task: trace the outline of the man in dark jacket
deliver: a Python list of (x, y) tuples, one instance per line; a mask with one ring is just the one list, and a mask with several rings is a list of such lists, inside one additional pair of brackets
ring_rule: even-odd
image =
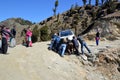
[(76, 37), (74, 35), (73, 37), (73, 41), (72, 39), (73, 45), (74, 47), (77, 55), (79, 55), (79, 44)]
[(1, 31), (2, 41), (2, 46), (0, 52), (1, 53), (6, 54), (8, 49), (8, 44), (7, 40), (8, 42), (7, 38), (8, 36), (13, 37), (13, 35), (8, 31), (7, 31), (5, 26), (3, 25), (4, 26), (0, 26), (1, 27)]
[(85, 47), (88, 51), (90, 54), (91, 52), (89, 48), (88, 48), (86, 43), (84, 39), (83, 40), (83, 36), (82, 38), (79, 34), (78, 37), (79, 38), (77, 38), (81, 45), (81, 51), (83, 55), (84, 53), (83, 47), (84, 48)]
[(97, 31), (95, 39), (96, 40), (96, 44), (98, 47), (99, 44), (100, 35), (99, 37), (100, 34), (99, 31)]
[(14, 25), (12, 29), (11, 30), (12, 35), (13, 33), (14, 39), (16, 36), (16, 27)]

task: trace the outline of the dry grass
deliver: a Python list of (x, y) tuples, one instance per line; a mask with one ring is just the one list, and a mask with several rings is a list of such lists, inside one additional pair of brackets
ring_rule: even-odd
[(106, 39), (111, 41), (118, 40), (116, 36), (110, 36), (106, 37)]

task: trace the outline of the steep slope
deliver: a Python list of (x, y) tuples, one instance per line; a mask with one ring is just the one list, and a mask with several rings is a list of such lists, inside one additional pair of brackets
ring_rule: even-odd
[[(48, 26), (50, 35), (54, 32), (57, 32), (61, 30), (68, 29), (72, 29), (75, 33), (76, 35), (81, 34), (87, 34), (86, 37), (90, 37), (89, 36), (94, 39), (96, 31), (99, 30), (101, 34), (101, 38), (105, 38), (109, 40), (111, 39), (108, 37), (114, 37), (114, 39), (117, 39), (117, 36), (119, 36), (120, 29), (119, 28), (120, 26), (116, 25), (112, 22), (114, 22), (118, 21), (117, 22), (119, 25), (120, 19), (120, 14), (118, 14), (119, 13), (120, 13), (119, 9), (120, 8), (114, 6), (120, 6), (120, 2), (118, 2), (114, 4), (111, 4), (111, 2), (108, 6), (106, 2), (106, 4), (102, 6), (98, 6), (88, 5), (80, 7), (78, 6), (70, 8), (71, 9), (61, 14), (58, 14), (56, 17), (54, 16), (51, 17), (46, 19), (39, 23), (43, 28), (45, 25)], [(110, 4), (115, 7), (109, 7)], [(117, 12), (117, 15), (116, 14)], [(115, 15), (112, 15), (113, 14)]]

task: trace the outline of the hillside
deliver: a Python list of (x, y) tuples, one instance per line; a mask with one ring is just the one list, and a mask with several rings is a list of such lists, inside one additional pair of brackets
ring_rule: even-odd
[[(104, 5), (98, 6), (91, 5), (81, 6), (76, 5), (72, 6), (69, 10), (66, 11), (61, 14), (55, 15), (57, 16), (52, 16), (38, 23), (32, 23), (31, 21), (22, 19), (23, 18), (10, 18), (4, 21), (0, 22), (0, 25), (5, 25), (10, 28), (15, 25), (17, 28), (17, 34), (16, 41), (17, 39), (17, 44), (21, 44), (24, 39), (24, 36), (21, 36), (21, 33), (23, 29), (28, 27), (29, 25), (34, 31), (34, 28), (36, 28), (33, 35), (35, 35), (32, 37), (37, 39), (33, 41), (35, 42), (38, 41), (43, 41), (50, 40), (51, 35), (55, 32), (57, 32), (61, 30), (68, 29), (69, 29), (73, 30), (76, 35), (80, 34), (85, 35), (86, 39), (90, 40), (94, 40), (95, 34), (97, 29), (98, 30), (99, 30), (101, 34), (101, 38), (104, 40), (116, 40), (120, 35), (120, 2), (114, 2), (114, 1), (112, 2), (104, 3)], [(42, 28), (42, 30), (46, 29), (46, 33), (48, 34), (41, 33), (40, 29)], [(36, 35), (37, 33), (37, 37)], [(46, 36), (48, 37), (45, 37)]]
[(25, 37), (22, 35), (23, 30), (26, 29), (28, 29), (26, 28), (30, 26), (32, 29), (36, 26), (34, 25), (38, 25), (37, 24), (30, 22), (32, 21), (21, 19), (23, 18), (10, 18), (8, 19), (1, 22), (0, 21), (0, 25), (4, 25), (10, 29), (14, 27), (12, 26), (16, 26), (16, 32), (17, 30), (16, 39), (17, 44), (21, 44)]
[(91, 50), (93, 55), (96, 55), (96, 59), (91, 61), (90, 58), (88, 61), (84, 61), (80, 56), (72, 55), (66, 55), (63, 57), (61, 57), (56, 53), (47, 49), (48, 45), (51, 42), (41, 42), (33, 44), (33, 47), (31, 47), (27, 48), (21, 45), (18, 45), (14, 48), (9, 48), (8, 53), (9, 54), (3, 55), (5, 54), (0, 54), (0, 65), (1, 63), (0, 70), (0, 80), (120, 80), (120, 48), (119, 50), (120, 44), (120, 40), (115, 40), (117, 41), (100, 41), (100, 45), (98, 46), (95, 45), (95, 42), (91, 41), (87, 41), (88, 45), (89, 46)]
[[(120, 2), (112, 2), (114, 3), (109, 3), (109, 5), (107, 5), (107, 3), (101, 6), (97, 6), (89, 5), (83, 6), (81, 7), (77, 5), (71, 7), (70, 10), (67, 11), (61, 14), (59, 14), (55, 16), (50, 17), (43, 21), (39, 23), (43, 27), (47, 25), (49, 27), (49, 31), (50, 33), (57, 32), (61, 30), (68, 29), (72, 29), (75, 33), (76, 35), (81, 34), (86, 34), (90, 35), (92, 38), (95, 37), (91, 35), (94, 35), (95, 34), (97, 29), (101, 31), (102, 35), (102, 37), (106, 37), (106, 34), (110, 34), (108, 33), (113, 32), (112, 36), (113, 35), (117, 35), (115, 36), (119, 35), (119, 28), (120, 26), (114, 24), (114, 22), (117, 22), (119, 25), (120, 19), (120, 11), (119, 6), (120, 8)], [(114, 8), (112, 7), (110, 6), (114, 6)], [(114, 30), (114, 31), (111, 30), (115, 29)]]
[(22, 43), (23, 37), (22, 38), (21, 33), (23, 29), (28, 27), (28, 26), (33, 24), (30, 22), (30, 21), (19, 18), (10, 18), (4, 21), (0, 22), (0, 25), (4, 25), (9, 28), (11, 28), (9, 29), (13, 28), (13, 26), (16, 26), (16, 29), (17, 33), (16, 38), (17, 44), (18, 44)]

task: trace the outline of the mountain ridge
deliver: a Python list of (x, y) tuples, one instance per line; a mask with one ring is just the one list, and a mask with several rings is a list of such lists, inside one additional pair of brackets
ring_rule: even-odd
[[(6, 26), (11, 28), (15, 25), (17, 28), (17, 40), (18, 44), (22, 43), (21, 36), (22, 35), (20, 35), (23, 29), (28, 27), (29, 25), (33, 30), (37, 25), (38, 31), (34, 31), (34, 32), (39, 32), (34, 34), (39, 34), (40, 32), (40, 28), (44, 27), (43, 28), (47, 27), (47, 35), (44, 36), (48, 36), (48, 38), (44, 40), (50, 40), (50, 36), (55, 32), (59, 32), (59, 30), (70, 29), (75, 33), (75, 35), (81, 34), (86, 36), (86, 39), (93, 40), (94, 40), (95, 34), (97, 29), (99, 29), (101, 34), (101, 38), (105, 38), (109, 40), (110, 40), (111, 36), (113, 39), (117, 39), (117, 35), (118, 37), (120, 33), (119, 25), (120, 19), (120, 14), (117, 15), (113, 13), (120, 13), (120, 8), (119, 9), (120, 3), (120, 2), (114, 2), (110, 5), (114, 6), (114, 4), (116, 5), (115, 8), (109, 7), (108, 8), (108, 4), (101, 6), (86, 5), (84, 6), (75, 6), (70, 8), (70, 10), (66, 10), (68, 11), (62, 13), (55, 16), (52, 16), (38, 23), (32, 23), (31, 21), (22, 19), (23, 18), (10, 18), (4, 21), (0, 22), (0, 25), (6, 25)], [(43, 38), (41, 39), (42, 36), (40, 35), (36, 37), (39, 38), (35, 41), (42, 41)], [(91, 39), (90, 37), (91, 35)], [(115, 15), (112, 15), (113, 14)]]

